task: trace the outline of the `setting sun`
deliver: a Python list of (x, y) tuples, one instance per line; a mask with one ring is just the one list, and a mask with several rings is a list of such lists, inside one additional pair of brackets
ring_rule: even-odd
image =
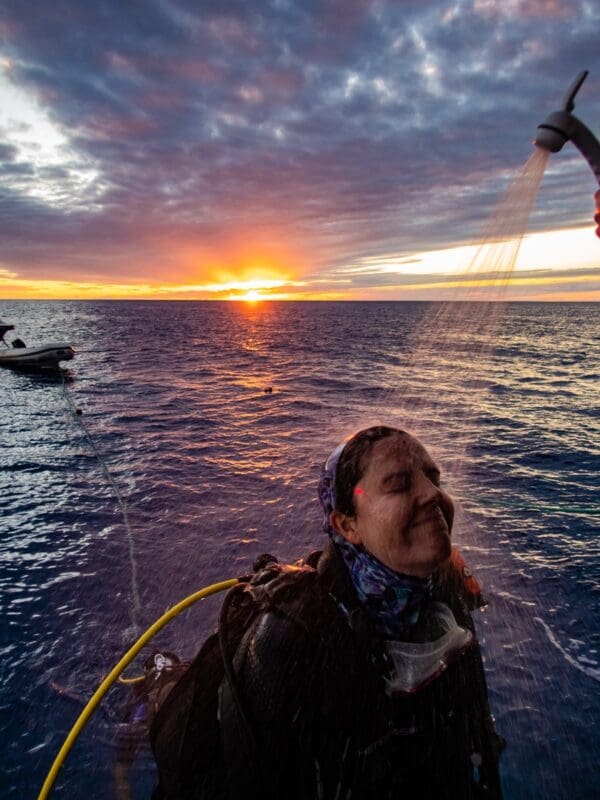
[(228, 295), (224, 299), (254, 303), (269, 299), (278, 299), (287, 298), (289, 288), (303, 285), (285, 277), (281, 278), (267, 277), (254, 277), (238, 280), (228, 280), (220, 285), (221, 292), (227, 291)]

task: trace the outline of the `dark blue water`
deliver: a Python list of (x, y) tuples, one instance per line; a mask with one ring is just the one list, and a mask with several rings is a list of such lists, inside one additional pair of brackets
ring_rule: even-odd
[[(81, 707), (52, 685), (88, 697), (131, 642), (133, 621), (146, 627), (170, 605), (206, 584), (247, 571), (255, 555), (272, 550), (285, 559), (303, 555), (322, 541), (316, 487), (320, 463), (339, 438), (376, 421), (409, 424), (432, 449), (461, 505), (455, 537), (486, 588), (490, 606), (478, 617), (497, 728), (508, 740), (502, 770), (506, 798), (593, 798), (600, 792), (600, 588), (597, 488), (599, 469), (598, 426), (599, 307), (592, 304), (512, 304), (504, 306), (492, 330), (486, 308), (467, 303), (442, 330), (439, 306), (416, 303), (293, 303), (25, 302), (0, 302), (0, 318), (16, 323), (27, 344), (64, 338), (79, 350), (65, 386), (127, 502), (135, 558), (115, 495), (67, 402), (61, 380), (0, 371), (1, 593), (0, 727), (2, 750), (1, 798), (33, 798)], [(57, 782), (56, 797), (113, 798), (114, 727), (128, 690), (117, 685), (77, 742)], [(156, 643), (192, 657), (214, 623), (219, 597), (188, 610), (160, 634)], [(147, 797), (153, 780), (149, 757), (141, 756), (134, 777), (136, 798)], [(137, 621), (132, 608), (136, 594), (142, 607)]]

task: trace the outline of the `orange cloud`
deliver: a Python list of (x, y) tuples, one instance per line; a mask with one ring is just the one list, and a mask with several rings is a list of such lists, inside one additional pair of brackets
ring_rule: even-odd
[(207, 243), (201, 241), (177, 242), (171, 249), (163, 247), (172, 266), (169, 276), (172, 282), (190, 284), (203, 283), (222, 284), (245, 283), (255, 281), (273, 281), (286, 283), (297, 279), (305, 270), (310, 260), (310, 254), (307, 248), (298, 246), (292, 239), (285, 241), (282, 232), (272, 233), (266, 230), (248, 230), (232, 233), (227, 242)]

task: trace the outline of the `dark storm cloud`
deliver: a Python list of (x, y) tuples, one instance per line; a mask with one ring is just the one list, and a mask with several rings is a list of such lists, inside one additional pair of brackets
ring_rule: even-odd
[[(581, 67), (593, 70), (578, 99), (577, 112), (596, 131), (600, 120), (599, 23), (590, 3), (549, 0), (443, 0), (399, 3), (358, 0), (244, 2), (102, 1), (91, 3), (4, 2), (0, 18), (1, 53), (10, 60), (10, 82), (34, 95), (69, 142), (69, 153), (60, 165), (26, 161), (13, 144), (0, 145), (2, 263), (16, 265), (22, 275), (65, 272), (113, 276), (133, 275), (145, 265), (159, 273), (150, 242), (164, 240), (218, 243), (237, 227), (258, 226), (281, 237), (294, 236), (314, 244), (315, 268), (333, 273), (336, 267), (378, 253), (407, 252), (465, 242), (475, 238), (500, 192), (528, 156), (536, 126), (557, 103)], [(569, 158), (568, 146), (544, 180), (544, 201), (536, 207), (530, 229), (539, 230), (591, 221), (592, 174), (579, 156)]]

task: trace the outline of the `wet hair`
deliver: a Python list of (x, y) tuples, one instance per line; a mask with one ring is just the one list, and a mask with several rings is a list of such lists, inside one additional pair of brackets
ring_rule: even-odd
[(350, 516), (355, 516), (354, 495), (354, 490), (364, 474), (366, 467), (367, 457), (373, 447), (378, 441), (394, 435), (406, 435), (403, 430), (386, 426), (374, 426), (358, 432), (346, 443), (335, 468), (334, 486), (335, 510)]

